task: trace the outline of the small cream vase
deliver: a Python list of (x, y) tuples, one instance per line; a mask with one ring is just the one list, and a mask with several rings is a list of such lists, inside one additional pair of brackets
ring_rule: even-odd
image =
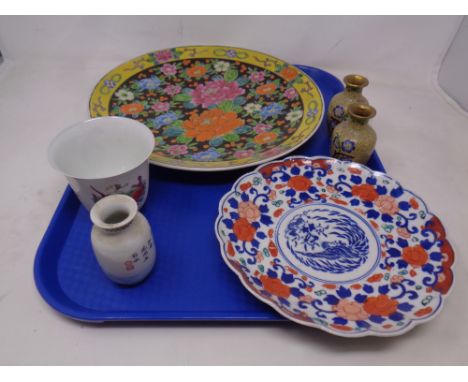
[(104, 273), (114, 282), (127, 285), (139, 283), (151, 272), (155, 262), (156, 253), (150, 225), (146, 219), (138, 210), (137, 204), (133, 198), (125, 195), (117, 194), (105, 197), (97, 202), (91, 209), (90, 216), (94, 225), (91, 234), (92, 246), (97, 260)]

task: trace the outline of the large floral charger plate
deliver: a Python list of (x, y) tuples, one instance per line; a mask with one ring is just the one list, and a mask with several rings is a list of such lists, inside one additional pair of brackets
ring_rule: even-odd
[(441, 310), (444, 298), (451, 289), (453, 281), (452, 267), (454, 255), (440, 220), (428, 210), (422, 199), (385, 174), (373, 171), (362, 165), (324, 157), (291, 157), (284, 160), (262, 165), (255, 171), (242, 176), (220, 202), (218, 218), (215, 227), (223, 258), (229, 267), (238, 275), (244, 286), (258, 298), (271, 306), (284, 316), (301, 324), (321, 329), (340, 336), (357, 337), (369, 335), (392, 336), (405, 333), (416, 325), (430, 320)]
[(299, 69), (277, 58), (251, 50), (219, 46), (187, 46), (158, 51), (143, 55), (121, 65), (105, 75), (95, 87), (90, 100), (90, 112), (92, 117), (115, 115), (136, 119), (148, 126), (154, 133), (156, 145), (150, 160), (153, 164), (185, 170), (212, 171), (246, 167), (280, 157), (292, 151), (312, 136), (321, 123), (324, 108), (322, 95), (314, 81)]

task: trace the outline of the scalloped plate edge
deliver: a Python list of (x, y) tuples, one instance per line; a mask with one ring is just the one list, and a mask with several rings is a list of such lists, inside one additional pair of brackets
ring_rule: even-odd
[[(452, 281), (446, 293), (440, 295), (439, 303), (436, 310), (430, 315), (426, 317), (418, 319), (413, 319), (405, 326), (400, 328), (396, 331), (382, 332), (368, 331), (348, 333), (331, 329), (312, 322), (307, 322), (299, 320), (284, 313), (278, 305), (257, 293), (244, 278), (244, 274), (235, 269), (226, 255), (224, 247), (225, 243), (219, 233), (219, 225), (223, 216), (223, 206), (226, 201), (232, 194), (240, 183), (247, 178), (256, 174), (267, 165), (279, 164), (289, 160), (330, 160), (339, 164), (351, 164), (357, 168), (361, 168), (375, 175), (382, 176), (395, 182), (402, 187), (403, 190), (411, 194), (419, 200), (423, 205), (426, 212), (440, 221), (437, 215), (433, 214), (427, 207), (426, 203), (418, 195), (402, 186), (400, 182), (382, 172), (373, 170), (366, 166), (358, 163), (347, 161), (342, 161), (331, 157), (323, 156), (290, 156), (278, 161), (273, 161), (268, 163), (264, 163), (257, 167), (252, 171), (238, 178), (231, 188), (221, 199), (218, 205), (218, 216), (215, 222), (215, 233), (219, 243), (221, 255), (226, 264), (238, 277), (244, 287), (253, 295), (258, 299), (270, 306), (277, 312), (284, 317), (303, 326), (316, 328), (334, 335), (347, 338), (357, 338), (370, 336), (379, 337), (395, 337), (406, 333), (415, 327), (430, 321), (440, 314), (444, 304), (444, 299), (448, 297), (452, 291), (455, 284), (454, 267), (456, 259), (454, 254), (452, 263), (449, 268), (452, 274)], [(451, 246), (449, 241), (445, 236), (444, 240)], [(445, 234), (446, 232), (445, 227), (440, 223)]]

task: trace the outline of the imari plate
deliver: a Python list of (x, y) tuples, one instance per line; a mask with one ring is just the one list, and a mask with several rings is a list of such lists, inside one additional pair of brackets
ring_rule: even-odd
[(454, 254), (439, 219), (429, 212), (424, 201), (385, 174), (373, 171), (362, 165), (324, 157), (291, 157), (284, 160), (266, 164), (240, 178), (220, 202), (216, 230), (224, 261), (239, 277), (245, 287), (257, 297), (271, 306), (284, 316), (296, 322), (342, 336), (357, 337), (369, 335), (392, 336), (404, 333), (416, 325), (432, 319), (441, 309), (444, 298), (452, 288)]
[(245, 49), (219, 46), (186, 46), (145, 54), (121, 65), (104, 76), (94, 89), (90, 101), (90, 113), (92, 117), (111, 115), (132, 118), (146, 124), (154, 132), (156, 147), (149, 160), (154, 164), (173, 168), (198, 171), (211, 171), (241, 168), (264, 162), (289, 153), (310, 138), (318, 128), (323, 116), (323, 101), (321, 93), (314, 81), (299, 69), (281, 60), (265, 54)]

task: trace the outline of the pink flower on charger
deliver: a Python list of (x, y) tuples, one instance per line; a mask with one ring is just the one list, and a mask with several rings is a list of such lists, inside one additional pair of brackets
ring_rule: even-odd
[(252, 73), (251, 73), (249, 77), (252, 82), (260, 82), (264, 80), (264, 73), (262, 72), (256, 71)]
[(259, 264), (262, 260), (263, 262), (264, 257), (262, 253), (263, 252), (258, 251), (256, 255), (256, 260)]
[(169, 85), (164, 88), (165, 93), (172, 96), (180, 93), (181, 91), (181, 87), (177, 85)]
[(275, 200), (277, 195), (276, 191), (274, 190), (270, 191), (270, 192), (268, 196), (269, 196), (269, 200)]
[(166, 151), (170, 154), (175, 156), (179, 155), (183, 155), (188, 153), (188, 149), (186, 145), (174, 145), (172, 146), (168, 147)]
[(392, 284), (393, 283), (400, 283), (404, 278), (403, 276), (399, 275), (393, 275), (390, 280)]
[(236, 159), (248, 158), (254, 155), (255, 151), (251, 149), (247, 149), (249, 150), (239, 150), (234, 153), (234, 157), (238, 158)]
[(239, 216), (246, 219), (250, 222), (252, 222), (256, 220), (260, 217), (260, 211), (258, 207), (251, 201), (247, 201), (249, 202), (240, 202), (238, 208)]
[(295, 89), (293, 88), (289, 88), (284, 92), (284, 96), (289, 99), (292, 99), (296, 97), (297, 95), (297, 93)]
[(362, 304), (355, 301), (346, 299), (341, 299), (336, 307), (336, 314), (340, 317), (353, 321), (362, 320), (366, 320), (369, 315), (364, 309)]
[(167, 102), (157, 102), (150, 107), (157, 112), (165, 112), (169, 110), (170, 104)]
[(158, 62), (164, 62), (169, 60), (173, 58), (172, 52), (169, 50), (162, 50), (164, 51), (159, 51), (155, 53), (155, 56)]
[(315, 300), (314, 299), (311, 295), (304, 295), (299, 297), (299, 300), (306, 303), (310, 303)]
[(407, 229), (402, 227), (398, 227), (397, 230), (398, 235), (406, 239), (410, 238), (411, 236), (411, 235)]
[(393, 215), (399, 211), (399, 208), (396, 199), (389, 195), (380, 195), (374, 202), (377, 207), (381, 213)]
[(176, 66), (173, 64), (169, 64), (167, 63), (162, 66), (161, 71), (166, 75), (172, 75), (176, 74), (177, 70)]
[(268, 131), (272, 129), (272, 126), (267, 124), (258, 124), (252, 129), (258, 134)]
[(192, 93), (192, 102), (196, 105), (201, 105), (205, 108), (209, 106), (217, 104), (224, 101), (232, 100), (238, 96), (244, 94), (246, 90), (239, 88), (237, 82), (227, 82), (223, 80), (216, 80), (205, 83), (207, 84), (199, 84)]

